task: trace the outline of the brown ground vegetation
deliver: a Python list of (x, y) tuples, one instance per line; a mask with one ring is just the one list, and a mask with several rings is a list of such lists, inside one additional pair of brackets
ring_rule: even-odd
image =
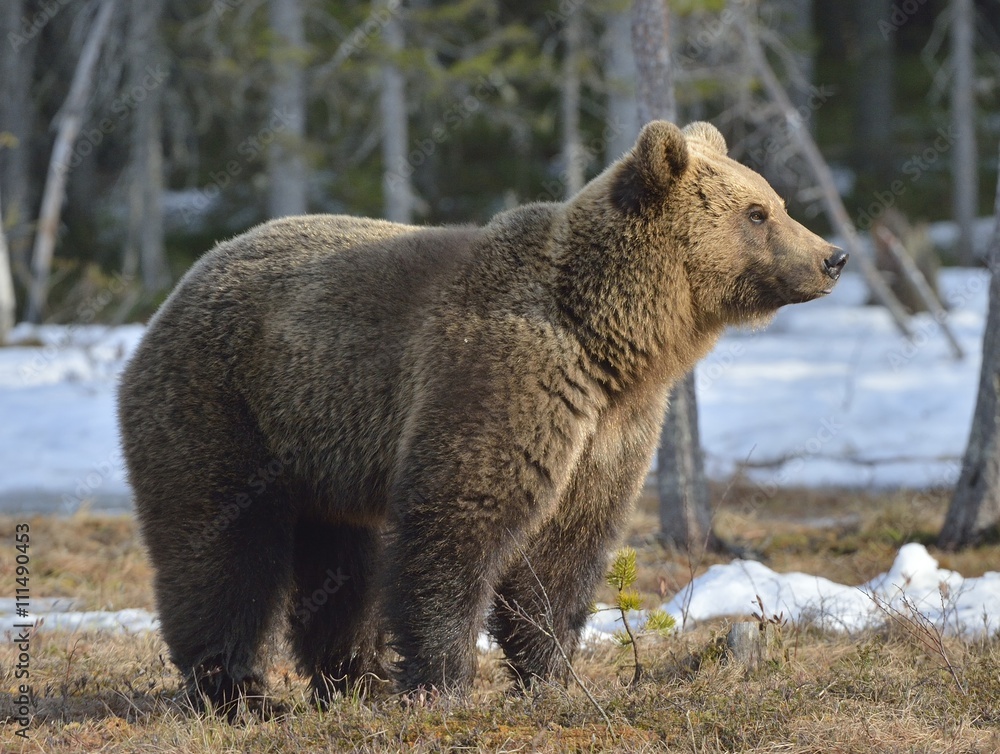
[[(273, 720), (233, 726), (217, 718), (191, 716), (175, 698), (181, 682), (157, 635), (116, 636), (43, 631), (32, 637), (31, 682), (39, 706), (26, 741), (11, 718), (14, 650), (10, 641), (0, 644), (0, 751), (49, 752), (547, 751), (818, 752), (885, 751), (926, 752), (991, 752), (1000, 749), (1000, 640), (996, 637), (969, 642), (945, 639), (944, 646), (958, 678), (903, 625), (846, 637), (788, 624), (781, 629), (781, 657), (752, 673), (721, 661), (721, 642), (729, 623), (720, 619), (663, 639), (647, 638), (641, 646), (646, 675), (637, 688), (627, 688), (629, 655), (610, 645), (581, 648), (573, 664), (610, 721), (611, 728), (578, 687), (552, 684), (527, 697), (509, 696), (499, 654), (481, 660), (471, 703), (443, 697), (413, 706), (394, 698), (340, 700), (326, 713), (311, 707), (306, 682), (294, 674), (291, 661), (280, 647), (270, 676), (271, 692), (292, 714)], [(751, 509), (752, 489), (739, 485), (715, 490), (717, 531), (730, 542), (759, 554), (776, 571), (803, 570), (847, 583), (860, 583), (889, 568), (900, 543), (933, 541), (947, 505), (947, 492), (782, 491)], [(73, 598), (78, 609), (152, 608), (149, 569), (131, 519), (82, 513), (70, 518), (31, 518), (32, 595)], [(723, 556), (694, 557), (664, 548), (656, 540), (655, 498), (645, 495), (626, 539), (639, 553), (639, 589), (648, 604), (656, 604)], [(930, 552), (945, 566), (972, 577), (997, 567), (1000, 545), (993, 543), (959, 553)], [(14, 518), (0, 520), (0, 573), (12, 573)]]

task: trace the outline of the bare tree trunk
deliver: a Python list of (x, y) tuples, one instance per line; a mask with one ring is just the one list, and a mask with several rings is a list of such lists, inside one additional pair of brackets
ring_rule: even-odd
[(24, 0), (5, 0), (0, 6), (0, 120), (0, 133), (10, 134), (5, 143), (0, 143), (0, 183), (5, 201), (6, 211), (2, 218), (9, 233), (9, 252), (25, 269), (28, 241), (30, 237), (29, 207), (33, 205), (34, 183), (30, 167), (29, 141), (34, 121), (35, 107), (31, 95), (34, 62), (38, 36), (28, 39), (22, 36), (21, 31), (26, 13)]
[(564, 44), (562, 87), (561, 93), (563, 158), (565, 166), (565, 194), (568, 199), (573, 196), (583, 187), (584, 178), (583, 151), (579, 132), (581, 79), (580, 74), (580, 52), (582, 32), (582, 20), (583, 6), (571, 11), (566, 19), (563, 30)]
[(408, 114), (405, 96), (405, 80), (394, 56), (404, 49), (404, 32), (398, 15), (400, 7), (382, 1), (380, 14), (386, 14), (387, 19), (381, 34), (389, 57), (382, 65), (382, 87), (380, 101), (382, 127), (383, 187), (386, 219), (397, 222), (407, 223), (412, 222), (414, 200), (411, 179), (412, 168), (407, 161), (408, 139)]
[(637, 73), (636, 90), (639, 123), (640, 127), (651, 120), (662, 119), (673, 122), (677, 118), (673, 71), (669, 43), (669, 13), (665, 0), (634, 0), (632, 15), (632, 44)]
[(708, 487), (700, 439), (698, 412), (694, 374), (693, 370), (673, 388), (663, 427), (657, 457), (657, 481), (659, 497), (660, 538), (666, 543), (685, 549), (708, 549), (716, 552), (725, 546), (713, 531)]
[(155, 106), (151, 103), (148, 109), (150, 120), (146, 136), (146, 179), (143, 185), (143, 191), (145, 210), (145, 220), (140, 237), (141, 261), (143, 287), (146, 291), (155, 292), (168, 288), (172, 281), (165, 254), (163, 212), (162, 206), (163, 168), (162, 129), (159, 108), (161, 100), (160, 94), (151, 95), (151, 99), (155, 100)]
[(306, 92), (302, 57), (305, 47), (302, 3), (298, 0), (270, 0), (269, 7), (270, 24), (276, 39), (271, 53), (273, 72), (271, 95), (272, 107), (286, 119), (288, 126), (279, 134), (268, 150), (268, 170), (269, 184), (268, 205), (270, 217), (304, 214), (307, 210), (307, 170), (302, 154), (305, 136)]
[(84, 45), (65, 103), (57, 118), (59, 124), (48, 171), (36, 233), (32, 262), (33, 276), (30, 288), (26, 319), (32, 322), (40, 321), (46, 305), (48, 283), (71, 154), (79, 131), (87, 102), (91, 93), (93, 74), (115, 5), (115, 0), (103, 0)]
[(938, 542), (942, 548), (955, 549), (973, 544), (988, 531), (1000, 526), (1000, 176), (998, 182), (995, 204), (995, 223), (989, 258), (991, 277), (988, 315), (984, 337), (982, 366), (976, 407), (962, 469)]
[(124, 275), (132, 280), (141, 271), (143, 287), (147, 292), (155, 293), (168, 287), (171, 282), (165, 256), (163, 231), (162, 194), (163, 185), (161, 111), (163, 84), (157, 81), (150, 83), (149, 70), (156, 70), (163, 64), (158, 30), (163, 12), (163, 0), (145, 0), (131, 6), (132, 19), (129, 42), (129, 74), (131, 91), (143, 91), (143, 98), (137, 101), (132, 131), (132, 141), (129, 170), (129, 214), (123, 268)]
[(605, 76), (608, 88), (608, 134), (605, 157), (607, 163), (616, 160), (631, 148), (639, 131), (638, 115), (635, 90), (636, 70), (635, 60), (631, 45), (631, 19), (627, 9), (610, 11), (604, 36)]
[(954, 219), (958, 226), (957, 257), (962, 265), (971, 266), (975, 264), (972, 236), (972, 229), (978, 206), (978, 192), (976, 118), (974, 83), (975, 73), (974, 46), (974, 22), (975, 8), (973, 0), (951, 0), (951, 57), (954, 74), (954, 79), (951, 90), (951, 113), (956, 135), (952, 164), (953, 189), (952, 194)]
[[(661, 539), (684, 549), (718, 548), (721, 544), (712, 531), (708, 491), (699, 437), (698, 415), (694, 376), (692, 371), (675, 386), (670, 396), (657, 455), (657, 478), (660, 507)], [(669, 13), (665, 0), (634, 0), (632, 20), (632, 38), (637, 74), (637, 98), (639, 122), (643, 124), (654, 119), (676, 120), (673, 73), (669, 44)]]
[(878, 23), (892, 16), (893, 0), (864, 0), (857, 3), (858, 41), (860, 51), (858, 102), (855, 129), (857, 147), (856, 164), (858, 169), (872, 176), (879, 185), (887, 185), (893, 177), (892, 150), (894, 51), (894, 36), (883, 34)]
[[(15, 323), (15, 294), (11, 269), (9, 250), (2, 221), (0, 221), (0, 345), (5, 343), (9, 334)], [(3, 215), (3, 204), (0, 200), (0, 219)]]
[(789, 95), (798, 112), (802, 114), (806, 127), (813, 131), (812, 109), (810, 105), (813, 95), (811, 88), (814, 80), (813, 7), (813, 0), (770, 0), (777, 12), (777, 33), (787, 43), (789, 59), (796, 72), (795, 85), (790, 87)]

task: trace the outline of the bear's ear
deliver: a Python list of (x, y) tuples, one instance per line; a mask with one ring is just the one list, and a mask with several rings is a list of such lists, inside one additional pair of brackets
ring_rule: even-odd
[(685, 137), (677, 125), (664, 121), (652, 121), (643, 128), (632, 151), (621, 164), (614, 185), (612, 199), (621, 210), (633, 214), (638, 214), (648, 207), (663, 203), (673, 181), (685, 172), (688, 164), (688, 149)]
[(712, 123), (703, 122), (694, 122), (686, 126), (683, 130), (683, 134), (690, 140), (697, 140), (712, 150), (717, 152), (723, 156), (727, 156), (728, 152), (728, 147), (722, 134)]

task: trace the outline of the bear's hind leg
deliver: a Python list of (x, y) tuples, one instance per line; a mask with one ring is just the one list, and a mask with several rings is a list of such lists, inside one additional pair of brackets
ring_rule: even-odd
[[(283, 512), (271, 495), (251, 497), (235, 489), (215, 488), (210, 515), (173, 515), (169, 524), (164, 520), (151, 528), (147, 509), (147, 543), (152, 561), (157, 568), (156, 583), (161, 629), (172, 658), (185, 677), (187, 697), (197, 709), (209, 705), (232, 720), (243, 705), (255, 712), (266, 716), (264, 667), (260, 656), (281, 609), (291, 578), (291, 523), (288, 511)], [(231, 505), (232, 500), (249, 501), (245, 506)], [(167, 531), (172, 530), (168, 538), (154, 533)], [(193, 505), (186, 510), (191, 514), (197, 509)]]
[(336, 691), (345, 695), (356, 690), (364, 693), (387, 676), (380, 663), (383, 650), (382, 625), (378, 617), (373, 584), (382, 549), (381, 536), (377, 529), (340, 524), (329, 524), (305, 517), (297, 523), (294, 538), (294, 587), (290, 609), (289, 627), (292, 649), (302, 673), (311, 677), (315, 699), (326, 704)]

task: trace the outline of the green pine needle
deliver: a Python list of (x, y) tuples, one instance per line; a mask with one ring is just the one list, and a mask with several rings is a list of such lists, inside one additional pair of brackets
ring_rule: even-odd
[(626, 547), (619, 550), (607, 575), (607, 580), (610, 586), (620, 592), (631, 586), (637, 580), (636, 551), (630, 547)]
[(615, 632), (612, 636), (613, 640), (621, 647), (629, 647), (632, 643), (632, 638), (623, 630)]
[(660, 608), (649, 611), (644, 629), (647, 632), (653, 632), (665, 635), (673, 631), (676, 627), (676, 622), (673, 617)]
[(624, 612), (641, 609), (642, 603), (642, 599), (637, 591), (631, 589), (619, 592), (617, 596), (616, 605), (620, 610)]

